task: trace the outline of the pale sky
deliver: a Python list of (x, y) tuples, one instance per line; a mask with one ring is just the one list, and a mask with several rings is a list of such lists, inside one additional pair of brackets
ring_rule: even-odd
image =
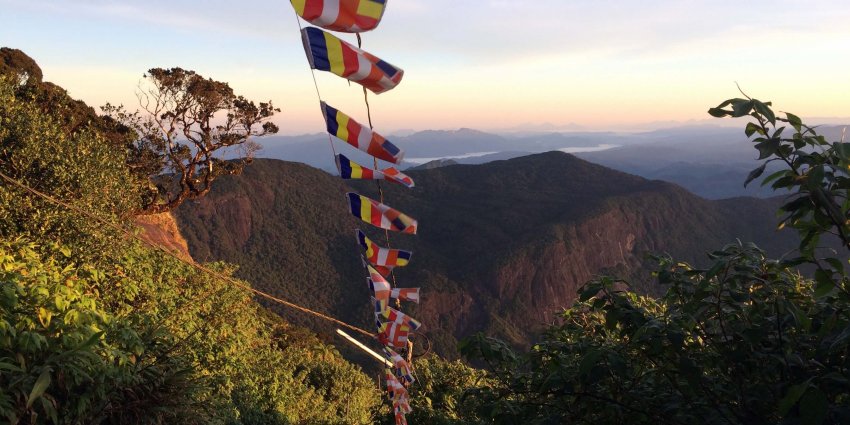
[[(405, 70), (405, 77), (396, 89), (370, 98), (375, 126), (378, 131), (473, 128), (490, 131), (541, 126), (558, 129), (574, 123), (591, 130), (624, 129), (708, 119), (706, 110), (727, 98), (737, 96), (736, 81), (753, 97), (774, 101), (776, 108), (807, 117), (850, 117), (850, 1), (604, 0), (390, 0), (380, 27), (363, 35), (364, 49)], [(256, 101), (272, 99), (283, 111), (275, 120), (285, 135), (324, 131), (316, 94), (302, 47), (295, 16), (288, 1), (172, 0), (0, 0), (0, 45), (22, 49), (41, 65), (46, 79), (67, 88), (71, 95), (95, 106), (110, 102), (137, 108), (135, 93), (142, 74), (149, 68), (179, 66), (230, 84), (236, 92)], [(360, 87), (328, 73), (316, 72), (323, 99), (362, 122), (366, 119)], [(340, 37), (353, 43), (353, 35)]]

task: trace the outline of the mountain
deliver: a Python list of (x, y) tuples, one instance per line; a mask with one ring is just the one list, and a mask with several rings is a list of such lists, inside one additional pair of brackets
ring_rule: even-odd
[[(389, 204), (420, 220), (419, 236), (392, 234), (392, 246), (414, 250), (412, 264), (395, 272), (401, 286), (422, 286), (423, 303), (405, 308), (427, 325), (425, 331), (438, 353), (453, 356), (457, 339), (478, 330), (521, 344), (529, 343), (535, 330), (552, 321), (555, 313), (574, 302), (577, 287), (603, 271), (634, 279), (633, 284), (644, 293), (656, 293), (659, 289), (646, 280), (647, 252), (666, 252), (683, 261), (704, 262), (706, 251), (735, 240), (753, 241), (777, 256), (796, 246), (796, 235), (790, 231), (775, 232), (775, 212), (779, 201), (744, 198), (713, 202), (696, 196), (673, 184), (645, 179), (599, 166), (558, 151), (475, 165), (457, 165), (410, 171), (417, 184), (415, 191), (385, 184), (383, 190)], [(223, 178), (207, 197), (179, 208), (177, 221), (194, 257), (200, 261), (223, 260), (240, 265), (236, 274), (262, 289), (362, 326), (369, 326), (368, 291), (354, 236), (356, 227), (365, 230), (375, 241), (384, 241), (383, 233), (349, 216), (343, 195), (352, 189), (371, 197), (379, 196), (372, 182), (348, 183), (307, 165), (273, 160), (257, 160), (240, 176)], [(324, 326), (294, 312), (277, 309), (286, 319), (313, 327)]]

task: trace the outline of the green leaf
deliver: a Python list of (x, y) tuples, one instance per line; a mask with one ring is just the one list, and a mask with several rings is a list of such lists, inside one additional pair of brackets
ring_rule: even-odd
[(816, 288), (815, 289), (815, 296), (819, 298), (824, 296), (831, 292), (835, 287), (835, 282), (832, 278), (832, 273), (829, 272), (822, 269), (818, 269), (815, 273)]
[(586, 375), (597, 363), (602, 354), (601, 350), (595, 349), (591, 349), (583, 358), (579, 366), (579, 374)]
[(791, 113), (786, 113), (786, 117), (787, 117), (789, 123), (794, 127), (797, 132), (800, 132), (801, 130), (802, 123), (801, 119), (797, 116)]
[(35, 400), (42, 396), (50, 384), (51, 380), (50, 374), (51, 370), (49, 367), (44, 369), (36, 381), (28, 397), (26, 406), (28, 409), (31, 408)]
[(754, 123), (750, 122), (746, 124), (745, 133), (747, 137), (751, 137), (754, 133), (758, 133), (761, 135), (765, 135), (762, 129), (757, 125)]
[(771, 174), (763, 179), (760, 186), (764, 186), (784, 175), (789, 171), (786, 170), (780, 170)]
[(757, 178), (763, 174), (765, 170), (767, 163), (765, 162), (759, 167), (750, 172), (746, 179), (744, 183), (744, 187), (745, 187), (753, 180)]
[(758, 151), (760, 155), (758, 159), (760, 160), (765, 159), (775, 154), (778, 150), (780, 146), (780, 139), (770, 139), (763, 142), (757, 143), (755, 146)]
[(776, 119), (774, 112), (768, 107), (768, 104), (755, 100), (753, 100), (753, 106), (756, 112), (761, 115), (771, 123), (771, 124), (775, 125)]
[(781, 401), (779, 402), (778, 409), (781, 416), (785, 416), (797, 402), (808, 387), (810, 380), (809, 380), (800, 384), (790, 387)]
[(739, 99), (735, 99), (732, 103), (733, 112), (732, 115), (734, 117), (742, 117), (748, 115), (753, 109), (755, 103), (751, 100)]
[(804, 425), (821, 425), (826, 418), (829, 408), (829, 402), (825, 394), (816, 387), (810, 387), (801, 398), (800, 405), (801, 423)]

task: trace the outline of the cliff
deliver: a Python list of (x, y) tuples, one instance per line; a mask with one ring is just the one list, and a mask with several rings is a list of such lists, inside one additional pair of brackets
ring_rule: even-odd
[[(597, 274), (608, 273), (628, 278), (636, 289), (649, 293), (658, 292), (648, 273), (647, 253), (668, 253), (681, 260), (700, 264), (708, 252), (736, 239), (753, 241), (777, 255), (796, 246), (795, 233), (774, 231), (776, 201), (765, 200), (707, 201), (671, 184), (648, 180), (588, 163), (565, 153), (553, 152), (479, 165), (459, 165), (409, 172), (418, 185), (415, 190), (384, 184), (387, 203), (420, 220), (419, 236), (391, 234), (392, 246), (415, 251), (410, 267), (396, 269), (399, 286), (423, 287), (423, 303), (405, 308), (426, 324), (426, 331), (440, 353), (452, 355), (457, 339), (476, 331), (486, 331), (523, 345), (533, 340), (535, 330), (552, 321), (556, 313), (574, 302), (577, 288)], [(343, 193), (353, 189), (370, 197), (378, 196), (373, 182), (346, 182), (308, 166), (274, 160), (258, 160), (240, 176), (225, 178), (205, 199), (182, 206), (176, 215), (192, 253), (198, 260), (226, 260), (240, 265), (239, 275), (265, 290), (363, 326), (369, 326), (368, 292), (353, 229), (360, 228), (384, 245), (384, 234), (348, 215)], [(323, 323), (277, 308), (287, 319), (322, 329)]]

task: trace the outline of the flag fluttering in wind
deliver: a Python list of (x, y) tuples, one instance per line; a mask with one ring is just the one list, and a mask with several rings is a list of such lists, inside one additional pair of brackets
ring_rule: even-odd
[(410, 327), (406, 325), (402, 325), (392, 322), (384, 322), (378, 328), (378, 333), (377, 337), (379, 342), (383, 345), (401, 349), (407, 348), (408, 336), (410, 332)]
[(417, 221), (410, 217), (388, 206), (366, 197), (349, 191), (347, 194), (351, 213), (356, 217), (379, 228), (396, 231), (407, 234), (416, 234), (417, 230)]
[(398, 249), (390, 249), (379, 246), (366, 236), (359, 228), (357, 231), (357, 239), (360, 246), (364, 249), (366, 258), (371, 265), (382, 275), (386, 277), (389, 271), (396, 267), (402, 267), (407, 265), (412, 257), (412, 252)]
[(328, 133), (348, 143), (354, 147), (379, 159), (393, 163), (400, 163), (404, 155), (403, 151), (377, 133), (359, 123), (340, 111), (332, 107), (325, 102), (321, 102), (322, 110), (326, 122), (326, 126)]
[(414, 302), (418, 304), (420, 295), (420, 288), (395, 288), (390, 291), (390, 298), (397, 299), (403, 301), (407, 301)]
[(412, 383), (415, 380), (412, 374), (412, 369), (409, 363), (400, 355), (393, 350), (385, 347), (384, 352), (393, 364), (395, 375), (396, 377), (405, 379), (408, 383)]
[(419, 294), (420, 288), (392, 288), (381, 273), (369, 264), (367, 268), (369, 272), (370, 276), (367, 280), (369, 286), (373, 293), (373, 303), (375, 306), (375, 313), (382, 316), (387, 309), (391, 298), (403, 301), (419, 302)]
[(355, 33), (370, 31), (378, 26), (385, 10), (387, 0), (291, 0), (293, 7), (298, 15), (312, 24), (329, 30), (342, 32)]
[(342, 154), (336, 154), (336, 160), (337, 168), (340, 173), (340, 177), (344, 179), (381, 180), (385, 180), (403, 185), (409, 188), (413, 188), (414, 184), (413, 180), (405, 174), (392, 167), (382, 170), (377, 170), (363, 166), (351, 160)]
[(388, 322), (406, 326), (412, 330), (416, 330), (421, 326), (421, 322), (406, 314), (391, 307), (387, 307), (387, 308), (383, 310), (382, 315)]
[(308, 27), (302, 30), (302, 38), (304, 46), (310, 65), (313, 69), (330, 72), (359, 84), (377, 94), (391, 90), (401, 81), (404, 71), (377, 57), (355, 47), (341, 40), (335, 36), (318, 28)]

